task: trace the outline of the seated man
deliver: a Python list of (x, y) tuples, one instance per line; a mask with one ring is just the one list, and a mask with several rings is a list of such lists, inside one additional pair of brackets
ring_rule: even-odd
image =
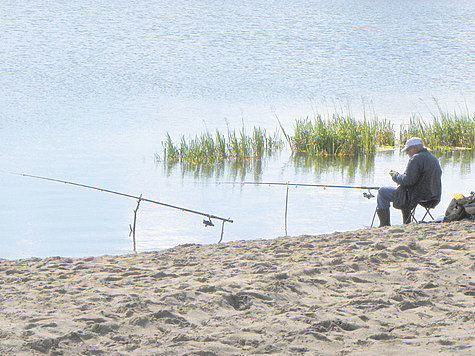
[(424, 147), (421, 139), (417, 137), (413, 137), (408, 140), (402, 151), (410, 157), (406, 170), (403, 174), (390, 170), (389, 174), (391, 175), (393, 181), (397, 183), (400, 187), (396, 193), (396, 187), (383, 187), (379, 189), (377, 197), (377, 212), (380, 223), (380, 227), (390, 225), (390, 213), (389, 209), (391, 201), (395, 205), (395, 200), (401, 200), (398, 195), (403, 194), (407, 194), (407, 199), (402, 207), (396, 206), (402, 210), (403, 222), (406, 224), (411, 221), (411, 211), (422, 201), (434, 201), (434, 205), (440, 201), (441, 193), (441, 177), (442, 171), (438, 160)]

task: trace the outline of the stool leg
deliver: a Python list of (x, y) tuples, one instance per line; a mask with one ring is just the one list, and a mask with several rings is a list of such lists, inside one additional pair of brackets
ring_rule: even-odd
[(426, 212), (421, 220), (422, 223), (427, 215), (427, 209)]
[(431, 220), (435, 220), (433, 216), (432, 215), (428, 209), (428, 212), (429, 216), (433, 219)]
[(411, 220), (415, 222), (416, 223), (418, 223), (417, 219), (415, 218), (415, 214), (416, 208), (414, 208), (411, 212)]
[(411, 210), (409, 209), (402, 209), (403, 224), (409, 224), (412, 220), (413, 214)]
[(425, 212), (424, 216), (421, 221), (424, 221), (425, 217), (428, 215), (430, 216), (432, 220), (435, 220), (431, 213), (430, 212), (430, 208), (425, 208), (426, 210), (426, 214)]

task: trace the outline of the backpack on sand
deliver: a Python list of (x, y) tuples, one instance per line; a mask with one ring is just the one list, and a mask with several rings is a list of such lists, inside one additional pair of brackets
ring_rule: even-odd
[(446, 211), (445, 216), (443, 221), (446, 222), (456, 221), (464, 219), (468, 219), (475, 220), (475, 192), (471, 192), (471, 194), (467, 197), (462, 196), (458, 196), (451, 201)]

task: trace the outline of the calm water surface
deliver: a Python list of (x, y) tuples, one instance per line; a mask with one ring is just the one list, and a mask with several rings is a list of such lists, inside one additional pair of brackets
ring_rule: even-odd
[[(235, 222), (225, 226), (224, 241), (284, 236), (283, 218), (285, 197), (284, 187), (223, 185), (216, 182), (232, 180), (288, 181), (313, 183), (378, 185), (391, 184), (387, 171), (391, 168), (404, 170), (407, 159), (397, 151), (380, 153), (374, 159), (346, 160), (307, 160), (282, 152), (262, 162), (239, 166), (210, 167), (190, 171), (178, 166), (168, 168), (154, 161), (167, 132), (177, 139), (180, 135), (193, 136), (206, 130), (261, 126), (272, 132), (277, 128), (276, 115), (290, 132), (295, 119), (338, 111), (350, 112), (361, 118), (363, 108), (397, 124), (406, 123), (413, 112), (427, 118), (437, 109), (431, 98), (435, 96), (445, 111), (473, 112), (475, 101), (474, 78), (474, 2), (460, 1), (305, 1), (177, 2), (119, 1), (44, 2), (3, 1), (0, 8), (0, 258), (60, 255), (75, 256), (127, 253), (133, 251), (129, 232), (136, 201), (61, 184), (11, 175), (4, 172), (20, 172), (57, 178), (111, 189), (232, 218)], [(320, 233), (359, 228), (370, 224), (375, 203), (362, 198), (362, 191), (300, 188), (289, 191), (288, 235)], [(137, 243), (138, 251), (165, 248), (184, 243), (213, 243), (219, 239), (219, 226), (204, 229), (201, 217), (144, 203), (138, 212)], [(473, 153), (455, 153), (441, 157), (444, 173), (444, 196), (436, 214), (442, 214), (453, 193), (474, 190)], [(399, 224), (400, 218), (395, 212), (393, 220)]]

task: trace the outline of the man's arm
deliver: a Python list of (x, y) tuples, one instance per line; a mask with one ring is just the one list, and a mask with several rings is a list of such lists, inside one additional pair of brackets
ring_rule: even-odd
[(420, 165), (418, 164), (416, 155), (409, 160), (405, 173), (402, 174), (394, 171), (391, 175), (393, 181), (402, 186), (409, 187), (413, 185), (417, 182), (420, 177)]

